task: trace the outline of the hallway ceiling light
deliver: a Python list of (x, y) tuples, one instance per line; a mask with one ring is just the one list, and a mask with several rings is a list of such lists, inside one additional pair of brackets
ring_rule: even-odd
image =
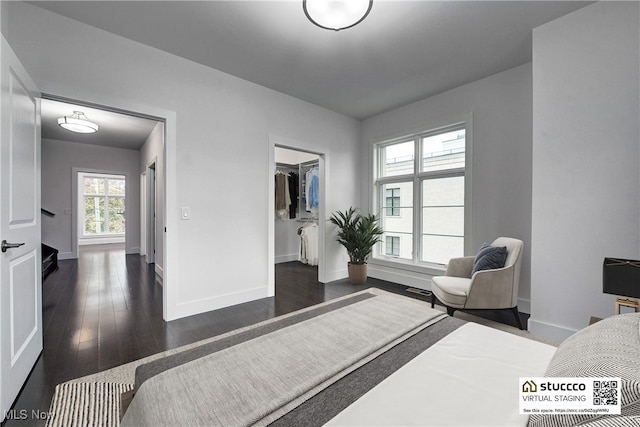
[(74, 111), (71, 116), (65, 116), (58, 119), (58, 125), (68, 130), (79, 133), (95, 133), (99, 129), (98, 125), (88, 120), (84, 113), (80, 111)]
[(308, 19), (314, 24), (324, 29), (338, 31), (353, 27), (364, 20), (371, 11), (373, 0), (303, 0), (303, 10)]

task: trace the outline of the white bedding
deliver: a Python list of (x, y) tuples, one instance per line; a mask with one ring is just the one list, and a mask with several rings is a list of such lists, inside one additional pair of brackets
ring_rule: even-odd
[(453, 332), (415, 358), (368, 392), (326, 424), (336, 426), (410, 426), (525, 426), (529, 416), (519, 414), (518, 395), (518, 378), (529, 376), (534, 377), (543, 376), (556, 347), (469, 322)]

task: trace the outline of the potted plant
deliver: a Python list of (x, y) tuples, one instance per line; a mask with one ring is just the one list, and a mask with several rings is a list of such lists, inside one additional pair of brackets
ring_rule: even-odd
[(348, 272), (351, 283), (356, 284), (365, 284), (367, 276), (367, 258), (371, 253), (374, 245), (380, 241), (383, 230), (378, 224), (376, 215), (370, 214), (365, 216), (359, 213), (355, 208), (352, 207), (343, 212), (337, 211), (332, 214), (330, 221), (338, 227), (337, 241), (346, 248), (350, 260), (348, 264)]

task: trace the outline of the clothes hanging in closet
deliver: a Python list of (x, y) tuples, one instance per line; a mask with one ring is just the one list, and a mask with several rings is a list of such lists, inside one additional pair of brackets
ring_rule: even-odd
[(289, 219), (295, 219), (297, 214), (298, 207), (299, 179), (299, 175), (294, 172), (290, 172), (288, 175), (289, 192), (291, 203), (289, 207)]
[(299, 175), (295, 172), (291, 172), (287, 173), (281, 170), (277, 170), (275, 177), (275, 207), (277, 216), (282, 219), (295, 219), (297, 215), (298, 205), (299, 181)]
[(306, 211), (311, 212), (317, 212), (319, 205), (319, 171), (318, 167), (315, 167), (306, 172), (306, 186), (305, 190), (306, 196)]
[(277, 171), (275, 177), (275, 209), (277, 214), (280, 218), (284, 218), (288, 217), (289, 213), (289, 206), (291, 205), (291, 201), (289, 189), (289, 183), (287, 174), (281, 171)]
[(304, 263), (313, 266), (318, 265), (318, 225), (313, 222), (306, 223), (298, 229), (298, 233), (300, 236), (300, 247), (298, 260)]

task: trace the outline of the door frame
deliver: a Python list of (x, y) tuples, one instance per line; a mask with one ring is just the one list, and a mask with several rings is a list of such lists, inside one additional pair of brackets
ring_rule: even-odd
[(147, 264), (156, 263), (157, 225), (158, 196), (156, 183), (157, 175), (157, 166), (158, 159), (155, 155), (152, 160), (146, 165), (145, 170), (142, 174), (141, 187), (141, 245), (144, 245), (144, 253), (140, 252), (145, 258)]
[(104, 94), (98, 95), (94, 92), (72, 98), (57, 94), (42, 94), (42, 98), (77, 104), (151, 119), (164, 123), (163, 171), (164, 189), (164, 202), (161, 208), (164, 212), (163, 265), (163, 320), (168, 321), (179, 318), (177, 301), (178, 291), (172, 282), (178, 268), (177, 255), (178, 235), (172, 230), (178, 230), (179, 216), (177, 210), (177, 165), (176, 155), (177, 137), (177, 112), (139, 103), (129, 100)]
[(140, 241), (139, 252), (140, 256), (146, 256), (146, 231), (145, 227), (146, 209), (146, 186), (145, 182), (146, 178), (146, 171), (143, 171), (140, 175), (140, 237)]
[(275, 148), (279, 147), (302, 152), (318, 155), (320, 180), (320, 192), (319, 203), (320, 205), (318, 223), (318, 281), (321, 283), (327, 283), (326, 264), (326, 233), (327, 211), (328, 189), (326, 183), (329, 182), (328, 177), (328, 164), (329, 156), (325, 153), (319, 152), (307, 147), (304, 142), (290, 139), (289, 138), (269, 135), (269, 164), (268, 171), (269, 175), (268, 180), (269, 185), (268, 194), (268, 279), (267, 297), (275, 296), (275, 183), (273, 178), (276, 172), (275, 157)]

